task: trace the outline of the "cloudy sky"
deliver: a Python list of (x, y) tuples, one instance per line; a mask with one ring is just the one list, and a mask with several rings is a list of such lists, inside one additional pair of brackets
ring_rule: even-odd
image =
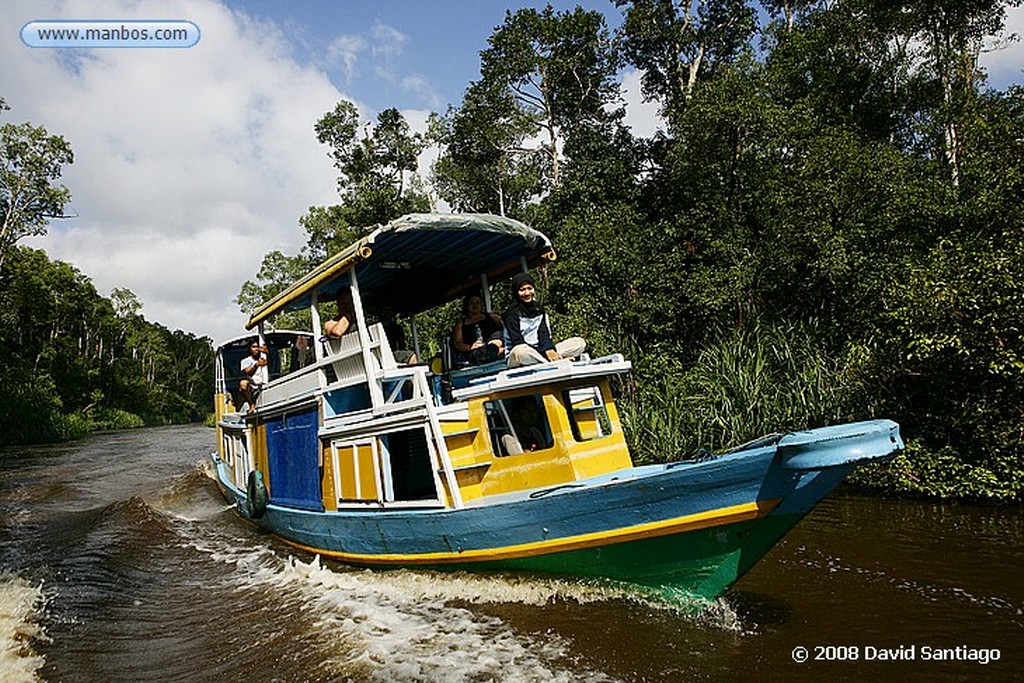
[[(459, 102), (466, 84), (478, 77), (478, 54), (508, 9), (546, 4), (529, 0), (313, 0), (291, 3), (274, 0), (71, 0), (67, 1), (5, 0), (0, 7), (0, 94), (11, 108), (4, 121), (29, 121), (68, 138), (76, 159), (62, 179), (72, 191), (71, 218), (52, 222), (46, 236), (24, 241), (80, 268), (105, 296), (115, 287), (128, 287), (140, 297), (147, 319), (221, 341), (241, 333), (245, 317), (232, 302), (244, 280), (252, 278), (267, 250), (297, 253), (304, 239), (296, 220), (311, 206), (336, 203), (335, 170), (311, 131), (314, 122), (343, 98), (353, 101), (368, 120), (387, 107), (399, 107), (414, 126), (422, 126), (428, 114)], [(191, 48), (66, 50), (26, 47), (18, 36), (25, 23), (36, 20), (181, 20), (189, 20), (201, 29), (201, 40)], [(1024, 50), (1019, 45), (985, 56), (994, 86), (1023, 81)], [(654, 107), (639, 102), (636, 73), (626, 73), (623, 84), (636, 133), (649, 135), (657, 124)], [(620, 19), (610, 0), (584, 0), (578, 4), (603, 11), (615, 27)], [(1014, 10), (1010, 29), (1024, 34), (1024, 10)], [(560, 10), (578, 3), (560, 0), (551, 3)]]

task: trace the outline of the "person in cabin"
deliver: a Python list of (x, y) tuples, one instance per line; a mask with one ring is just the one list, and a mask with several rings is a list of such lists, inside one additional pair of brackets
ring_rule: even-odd
[(324, 325), (324, 331), (326, 336), (330, 339), (340, 339), (345, 333), (356, 330), (357, 322), (351, 290), (348, 288), (343, 288), (338, 292), (337, 303), (338, 312), (335, 317), (327, 321)]
[(531, 396), (521, 398), (513, 411), (512, 418), (515, 435), (523, 452), (530, 452), (549, 447), (540, 424), (538, 412), (537, 398)]
[(269, 381), (268, 362), (269, 362), (267, 346), (260, 344), (258, 340), (254, 338), (249, 345), (250, 355), (242, 359), (240, 368), (244, 376), (240, 381), (239, 388), (246, 405), (242, 407), (250, 412), (255, 410), (255, 401), (262, 386)]
[(291, 348), (291, 353), (289, 361), (289, 372), (294, 372), (305, 367), (312, 361), (311, 336), (300, 334), (296, 336)]
[(464, 298), (462, 306), (462, 316), (455, 326), (452, 333), (452, 344), (459, 358), (469, 365), (482, 365), (501, 358), (504, 353), (504, 331), (501, 318), (494, 313), (484, 313), (481, 295), (471, 294)]
[(404, 329), (397, 319), (393, 308), (387, 306), (382, 309), (380, 316), (380, 321), (387, 339), (392, 350), (392, 354), (397, 364), (412, 365), (419, 363), (417, 357), (413, 350), (406, 348), (405, 335)]
[(546, 313), (537, 300), (534, 280), (528, 272), (521, 272), (512, 277), (513, 302), (504, 314), (505, 346), (509, 351), (508, 366), (513, 367), (537, 364), (578, 357), (586, 350), (586, 341), (579, 337), (568, 338), (556, 344), (553, 342)]

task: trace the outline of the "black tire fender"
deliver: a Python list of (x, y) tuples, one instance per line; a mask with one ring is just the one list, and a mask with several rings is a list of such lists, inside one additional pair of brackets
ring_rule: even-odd
[(248, 516), (253, 519), (260, 519), (265, 515), (269, 497), (262, 472), (258, 470), (251, 470), (248, 476), (247, 487), (247, 508)]

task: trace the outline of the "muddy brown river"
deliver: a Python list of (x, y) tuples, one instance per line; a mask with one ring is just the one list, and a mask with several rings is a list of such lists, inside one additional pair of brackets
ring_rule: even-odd
[(215, 433), (197, 425), (100, 434), (69, 444), (0, 451), (0, 682), (30, 681), (820, 681), (1006, 681), (1024, 679), (1024, 515), (1020, 507), (993, 507), (882, 499), (841, 488), (831, 495), (723, 598), (707, 605), (653, 598), (621, 587), (529, 576), (363, 570), (325, 562), (282, 545), (243, 522), (222, 500), (204, 465)]

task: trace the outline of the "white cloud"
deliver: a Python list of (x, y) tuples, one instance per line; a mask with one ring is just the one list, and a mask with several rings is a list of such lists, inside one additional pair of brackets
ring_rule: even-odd
[(1015, 34), (1017, 39), (1009, 43), (1004, 39), (993, 41), (988, 50), (981, 55), (979, 62), (987, 71), (989, 86), (998, 89), (1003, 89), (1012, 84), (1024, 84), (1024, 43), (1021, 39), (1024, 35), (1024, 7), (1009, 7), (1007, 11), (1007, 19), (1005, 29), (1006, 38)]
[(421, 76), (408, 76), (401, 79), (401, 87), (407, 92), (419, 95), (426, 104), (434, 109), (442, 109), (445, 104), (444, 99), (436, 92), (428, 81)]
[(666, 126), (658, 111), (660, 105), (655, 101), (644, 101), (640, 85), (641, 72), (633, 70), (624, 73), (620, 89), (620, 94), (626, 105), (626, 113), (625, 122), (636, 137), (651, 137), (659, 130), (665, 131)]
[(366, 50), (368, 46), (367, 42), (363, 37), (355, 35), (342, 35), (334, 39), (328, 47), (327, 52), (328, 65), (340, 66), (347, 82), (351, 80), (355, 72), (356, 63), (360, 53)]
[[(242, 282), (255, 274), (264, 253), (272, 249), (295, 253), (303, 241), (297, 220), (310, 205), (336, 202), (334, 169), (312, 132), (313, 123), (343, 97), (320, 70), (294, 63), (289, 46), (275, 27), (232, 12), (213, 0), (181, 0), (160, 4), (160, 15), (193, 21), (203, 31), (199, 44), (190, 49), (109, 49), (85, 53), (31, 48), (10, 40), (0, 41), (0, 93), (12, 108), (5, 120), (33, 122), (67, 138), (75, 151), (75, 163), (66, 169), (62, 182), (72, 190), (75, 219), (52, 222), (47, 236), (27, 243), (44, 248), (52, 258), (68, 261), (90, 276), (101, 293), (108, 294), (113, 287), (128, 287), (141, 298), (148, 319), (219, 340), (242, 332), (244, 318), (232, 301)], [(114, 0), (107, 2), (7, 2), (0, 23), (5, 36), (14, 36), (29, 20), (87, 18), (152, 19), (152, 6)]]
[[(375, 76), (382, 81), (399, 88), (404, 92), (413, 95), (427, 106), (436, 109), (442, 108), (445, 102), (426, 78), (419, 74), (401, 75), (399, 63), (404, 50), (410, 39), (406, 34), (378, 20), (370, 30), (370, 52), (374, 61), (372, 70)], [(359, 43), (360, 49), (365, 48), (365, 41)]]
[(406, 35), (400, 31), (388, 25), (378, 21), (374, 25), (371, 31), (373, 40), (372, 53), (375, 57), (390, 59), (396, 58), (401, 54), (408, 39)]

